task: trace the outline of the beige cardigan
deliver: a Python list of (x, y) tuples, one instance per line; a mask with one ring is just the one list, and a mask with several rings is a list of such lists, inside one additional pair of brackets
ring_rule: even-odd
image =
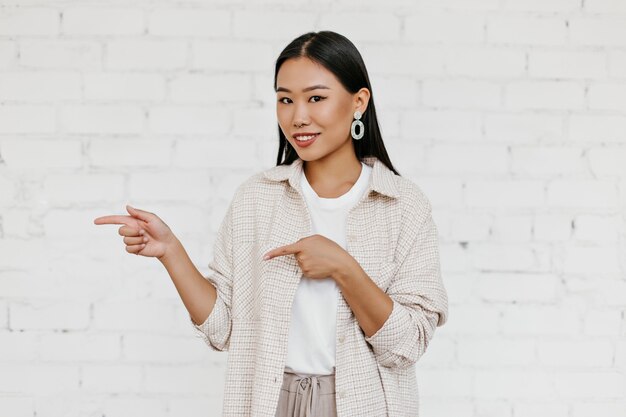
[[(436, 327), (446, 323), (448, 306), (447, 294), (441, 278), (437, 229), (431, 213), (431, 204), (419, 187), (408, 179), (396, 175), (375, 157), (366, 157), (362, 161), (373, 167), (370, 185), (359, 202), (348, 214), (346, 229), (346, 249), (359, 263), (372, 280), (393, 299), (393, 311), (384, 324), (372, 337), (366, 337), (342, 294), (338, 295), (336, 350), (336, 400), (338, 417), (417, 417), (419, 401), (414, 364), (425, 351)], [(223, 416), (274, 417), (281, 387), (286, 355), (291, 306), (302, 272), (293, 256), (280, 256), (264, 262), (261, 258), (266, 251), (310, 235), (310, 218), (300, 185), (303, 161), (299, 158), (290, 165), (275, 166), (252, 176), (238, 187), (218, 232), (208, 278), (216, 287), (218, 296), (214, 309), (204, 323), (196, 325), (189, 319), (196, 333), (213, 350), (228, 351), (227, 372), (223, 403)]]

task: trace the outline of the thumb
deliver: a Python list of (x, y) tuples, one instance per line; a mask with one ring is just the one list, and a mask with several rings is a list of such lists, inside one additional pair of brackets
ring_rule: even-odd
[(127, 204), (126, 207), (127, 211), (134, 217), (136, 217), (142, 220), (147, 222), (149, 221), (149, 217), (151, 213), (138, 209), (135, 208)]

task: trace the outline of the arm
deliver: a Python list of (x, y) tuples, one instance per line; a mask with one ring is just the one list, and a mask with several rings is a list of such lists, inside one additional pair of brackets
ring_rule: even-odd
[(232, 235), (231, 220), (233, 203), (232, 202), (218, 231), (213, 254), (213, 260), (209, 263), (210, 273), (204, 278), (193, 264), (183, 247), (177, 239), (171, 251), (159, 259), (167, 270), (183, 302), (189, 313), (189, 318), (196, 335), (202, 338), (212, 350), (221, 351), (227, 351), (229, 347), (231, 328), (231, 316), (230, 312), (232, 289)]
[(428, 209), (411, 241), (410, 248), (400, 261), (400, 265), (386, 293), (373, 282), (356, 262), (342, 272), (338, 272), (338, 284), (365, 334), (365, 339), (371, 346), (378, 362), (383, 366), (391, 368), (406, 368), (415, 363), (425, 351), (434, 333), (436, 327), (446, 323), (448, 305), (447, 294), (442, 282), (439, 261), (438, 234), (436, 226), (432, 217), (430, 203)]

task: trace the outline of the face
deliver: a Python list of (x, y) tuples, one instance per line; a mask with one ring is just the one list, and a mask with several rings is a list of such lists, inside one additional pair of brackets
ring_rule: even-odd
[[(355, 94), (348, 92), (332, 73), (322, 66), (307, 58), (289, 59), (282, 64), (277, 75), (277, 118), (281, 130), (300, 158), (307, 161), (320, 159), (342, 149), (349, 149), (354, 153), (350, 130), (355, 111), (365, 112), (369, 97), (369, 90), (363, 88)], [(312, 133), (317, 135), (309, 142), (299, 142), (293, 135), (301, 133)]]

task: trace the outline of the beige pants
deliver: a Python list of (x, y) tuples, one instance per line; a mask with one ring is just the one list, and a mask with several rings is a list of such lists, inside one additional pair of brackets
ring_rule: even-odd
[(328, 375), (303, 377), (285, 370), (276, 413), (275, 417), (337, 417), (335, 394), (335, 375)]

